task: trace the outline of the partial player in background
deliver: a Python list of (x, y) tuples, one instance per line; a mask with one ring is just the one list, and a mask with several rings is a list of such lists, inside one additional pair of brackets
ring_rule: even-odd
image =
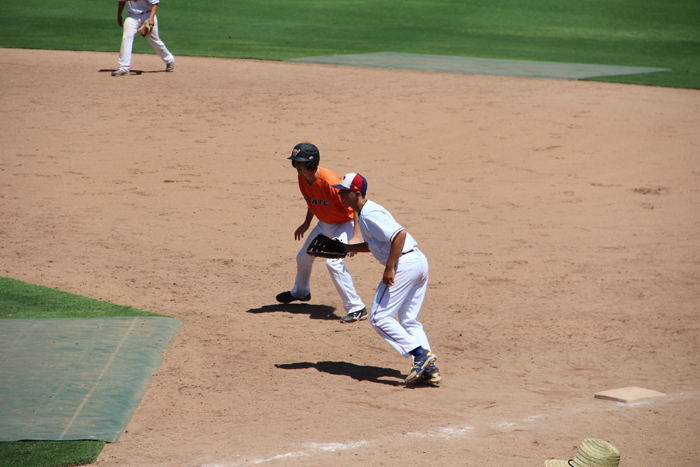
[(418, 318), (427, 288), (429, 273), (428, 261), (424, 254), (418, 249), (416, 241), (393, 217), (385, 208), (374, 202), (365, 198), (367, 187), (367, 179), (356, 173), (349, 173), (334, 187), (340, 190), (342, 203), (355, 211), (364, 243), (352, 242), (344, 248), (348, 253), (369, 252), (385, 267), (382, 280), (377, 289), (370, 312), (370, 323), (378, 333), (404, 357), (413, 356), (413, 365), (406, 380), (406, 384), (439, 384), (441, 380), (440, 372), (434, 364), (437, 358), (431, 351), (427, 336)]
[[(294, 301), (309, 301), (311, 297), (310, 290), (310, 280), (314, 258), (307, 253), (308, 244), (320, 233), (346, 244), (350, 241), (359, 241), (359, 231), (354, 222), (354, 212), (342, 204), (338, 191), (332, 186), (340, 182), (340, 177), (332, 171), (319, 166), (320, 156), (318, 148), (310, 143), (301, 143), (295, 146), (289, 158), (298, 175), (299, 188), (306, 202), (307, 208), (305, 219), (302, 225), (297, 228), (294, 233), (295, 240), (301, 240), (310, 227), (315, 216), (318, 220), (296, 257), (297, 271), (294, 287), (291, 291), (281, 293), (276, 297), (277, 301), (285, 304)], [(352, 278), (345, 266), (343, 258), (326, 260), (326, 264), (333, 282), (342, 300), (346, 315), (339, 320), (345, 324), (368, 318), (366, 308), (356, 291)]]
[[(155, 51), (166, 64), (165, 72), (170, 72), (174, 70), (174, 58), (159, 37), (158, 22), (156, 14), (160, 0), (119, 0), (118, 5), (118, 16), (117, 20), (120, 27), (123, 27), (123, 33), (119, 59), (119, 68), (112, 72), (112, 76), (123, 76), (128, 74), (130, 69), (134, 37), (144, 22), (148, 23), (150, 31), (146, 36)], [(128, 3), (127, 7), (128, 11), (127, 18), (123, 21), (122, 14), (126, 3)]]

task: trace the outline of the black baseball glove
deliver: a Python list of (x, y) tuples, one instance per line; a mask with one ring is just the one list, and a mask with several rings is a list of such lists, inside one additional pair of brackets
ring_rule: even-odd
[(312, 241), (307, 248), (306, 253), (312, 256), (328, 258), (343, 258), (347, 255), (345, 247), (345, 244), (336, 239), (332, 239), (322, 234), (318, 234)]

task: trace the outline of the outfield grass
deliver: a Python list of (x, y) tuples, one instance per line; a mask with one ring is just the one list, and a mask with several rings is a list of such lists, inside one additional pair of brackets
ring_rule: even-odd
[[(679, 87), (700, 88), (700, 3), (696, 0), (582, 0), (575, 2), (548, 0), (408, 0), (298, 0), (210, 0), (194, 3), (183, 0), (164, 0), (159, 10), (161, 36), (174, 55), (250, 58), (277, 60), (323, 55), (383, 52), (396, 52), (555, 62), (670, 68), (673, 72), (595, 78), (599, 80)], [(117, 0), (87, 2), (76, 8), (73, 4), (43, 0), (25, 0), (21, 2), (4, 2), (0, 8), (0, 46), (47, 49), (109, 51), (118, 54), (121, 32), (116, 21)], [(154, 53), (147, 42), (137, 37), (135, 52)]]
[[(95, 317), (138, 316), (164, 316), (130, 307), (118, 305), (12, 279), (0, 276), (0, 319), (84, 318)], [(0, 442), (0, 467), (53, 467), (74, 466), (94, 463), (105, 445), (104, 441), (82, 440), (80, 441), (36, 441)]]
[(89, 441), (33, 441), (0, 443), (0, 467), (61, 467), (85, 465), (95, 462), (105, 445), (105, 441)]

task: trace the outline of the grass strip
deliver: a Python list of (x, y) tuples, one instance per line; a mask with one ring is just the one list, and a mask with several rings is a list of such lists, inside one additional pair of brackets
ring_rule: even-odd
[(105, 445), (105, 441), (85, 440), (87, 441), (25, 441), (0, 443), (0, 467), (53, 467), (76, 466), (95, 463)]
[(0, 319), (34, 319), (57, 318), (96, 318), (122, 316), (165, 316), (154, 313), (69, 293), (0, 276)]

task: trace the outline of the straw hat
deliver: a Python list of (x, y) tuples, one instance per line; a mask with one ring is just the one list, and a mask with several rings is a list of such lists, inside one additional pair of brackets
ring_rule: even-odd
[(581, 444), (578, 449), (574, 458), (567, 461), (561, 460), (549, 460), (545, 461), (545, 467), (618, 467), (620, 459), (620, 452), (615, 446), (601, 439), (587, 438)]

